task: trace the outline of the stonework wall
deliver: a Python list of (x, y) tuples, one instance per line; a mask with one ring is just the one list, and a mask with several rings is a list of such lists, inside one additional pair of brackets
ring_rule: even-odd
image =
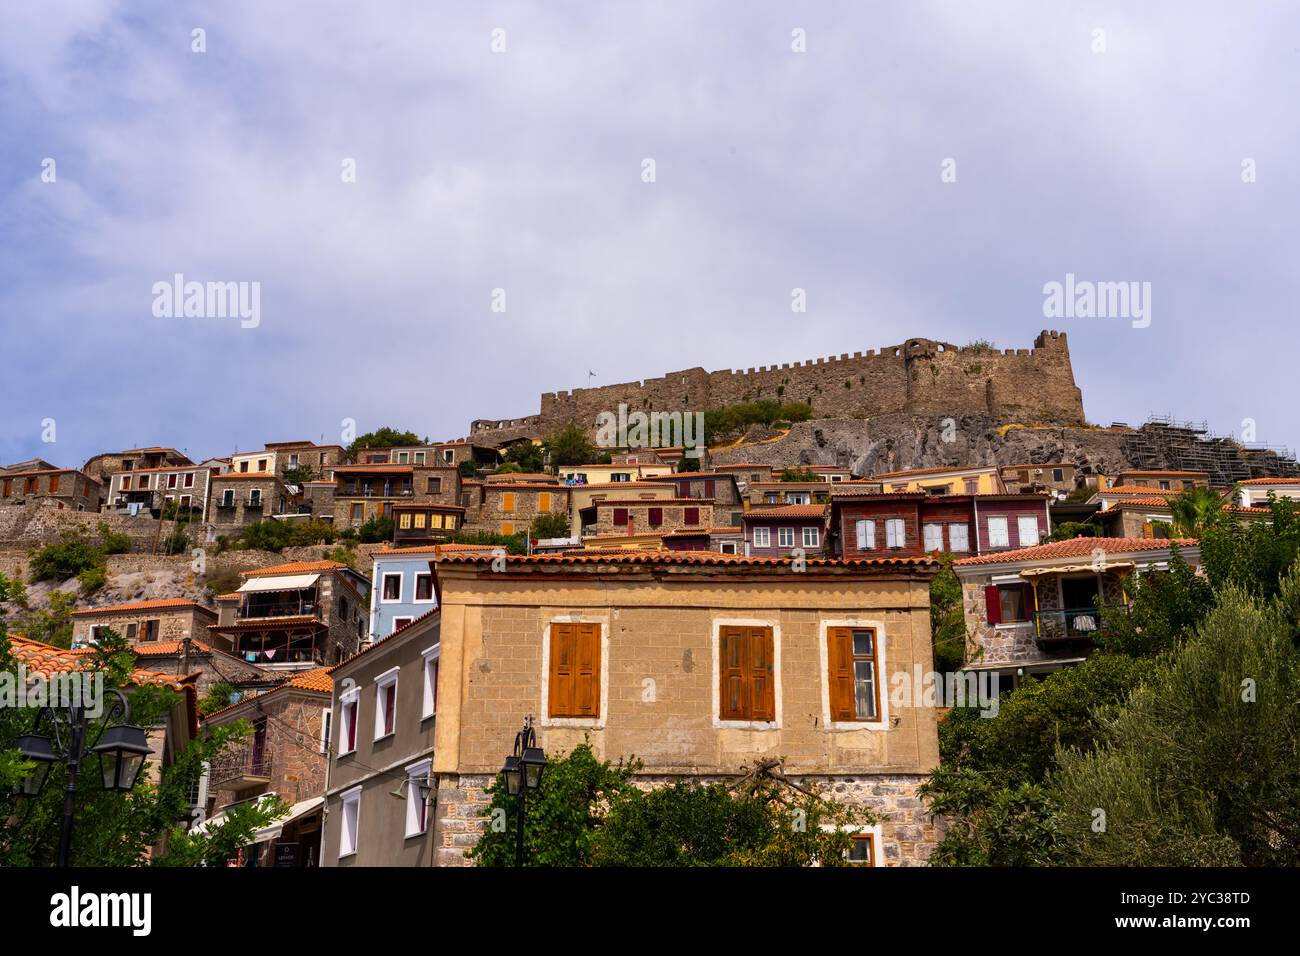
[(150, 621), (158, 621), (157, 633), (151, 642), (146, 642), (140, 646), (146, 650), (150, 643), (178, 641), (187, 635), (195, 640), (210, 644), (212, 640), (208, 632), (208, 626), (216, 622), (215, 612), (209, 613), (193, 608), (169, 609), (163, 608), (130, 612), (114, 612), (98, 614), (77, 614), (73, 619), (73, 643), (88, 643), (92, 627), (105, 626), (110, 627), (134, 644), (138, 643), (144, 624)]
[[(147, 516), (134, 516), (73, 510), (50, 499), (38, 499), (23, 505), (0, 505), (0, 543), (26, 547), (39, 547), (56, 541), (67, 531), (79, 531), (95, 541), (100, 537), (99, 524), (106, 524), (112, 531), (129, 535), (134, 551), (151, 551), (159, 540), (172, 534), (176, 527), (174, 522), (165, 522), (159, 535), (159, 521)], [(202, 536), (196, 522), (187, 532), (193, 542)]]
[(809, 361), (740, 370), (707, 371), (697, 367), (642, 381), (542, 394), (540, 414), (527, 419), (474, 421), (472, 434), (481, 441), (504, 440), (521, 431), (548, 432), (572, 419), (593, 433), (601, 412), (616, 412), (621, 403), (631, 411), (705, 411), (758, 399), (809, 402), (816, 418), (861, 418), (889, 413), (954, 416), (973, 414), (1024, 421), (1070, 424), (1084, 421), (1081, 392), (1075, 383), (1065, 333), (1043, 331), (1029, 350), (962, 347), (926, 339), (912, 339), (901, 345)]

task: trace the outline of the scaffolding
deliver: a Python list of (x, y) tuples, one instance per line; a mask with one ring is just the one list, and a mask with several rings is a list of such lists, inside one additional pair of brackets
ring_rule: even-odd
[(1292, 450), (1285, 447), (1240, 442), (1232, 435), (1221, 436), (1210, 431), (1207, 422), (1180, 422), (1171, 416), (1152, 414), (1144, 425), (1135, 430), (1125, 441), (1124, 455), (1132, 470), (1171, 470), (1206, 472), (1211, 486), (1226, 488), (1246, 479), (1266, 477), (1300, 477), (1300, 467)]

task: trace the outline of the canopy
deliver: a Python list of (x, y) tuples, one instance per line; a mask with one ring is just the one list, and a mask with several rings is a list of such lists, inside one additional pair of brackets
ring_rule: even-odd
[(1116, 561), (1106, 560), (1104, 564), (1099, 568), (1091, 564), (1072, 565), (1057, 567), (1026, 569), (1019, 572), (1021, 577), (1025, 578), (1053, 574), (1080, 573), (1100, 573), (1130, 569), (1135, 566), (1132, 560)]
[(284, 826), (318, 809), (324, 802), (324, 796), (318, 796), (295, 804), (291, 807), (288, 815), (278, 820), (274, 824), (256, 831), (254, 835), (254, 842), (259, 843), (278, 838), (282, 833)]
[(320, 577), (320, 573), (308, 574), (276, 576), (254, 577), (247, 580), (236, 590), (240, 593), (293, 590), (299, 590), (313, 586)]

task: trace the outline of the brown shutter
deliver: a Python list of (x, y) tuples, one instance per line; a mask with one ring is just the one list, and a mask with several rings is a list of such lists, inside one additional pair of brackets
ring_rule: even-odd
[(600, 625), (592, 623), (587, 623), (574, 626), (577, 633), (576, 640), (574, 711), (576, 716), (593, 717), (598, 716), (600, 692), (599, 680), (600, 670)]
[(829, 628), (828, 633), (828, 678), (831, 719), (835, 721), (851, 721), (856, 718), (855, 707), (853, 659), (852, 648), (852, 631), (848, 628)]
[(1001, 624), (1001, 609), (999, 588), (995, 585), (989, 585), (985, 587), (986, 619), (988, 624), (993, 625)]
[(720, 699), (720, 719), (741, 720), (747, 717), (747, 673), (745, 647), (746, 628), (724, 627), (720, 629), (719, 647)]
[(574, 709), (574, 680), (576, 649), (576, 632), (572, 624), (553, 624), (551, 635), (549, 709), (550, 717), (559, 717), (570, 716)]
[(749, 653), (748, 658), (751, 693), (751, 720), (775, 720), (775, 699), (774, 680), (775, 672), (773, 631), (768, 628), (749, 628), (748, 641)]

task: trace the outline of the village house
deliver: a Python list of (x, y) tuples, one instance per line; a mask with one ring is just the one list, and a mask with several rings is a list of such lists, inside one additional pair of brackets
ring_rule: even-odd
[(398, 504), (436, 504), (455, 505), (459, 504), (460, 476), (457, 468), (444, 464), (404, 465), (385, 463), (344, 465), (333, 468), (335, 482), (333, 523), (336, 530), (355, 529), (369, 521), (391, 517), (391, 508)]
[(300, 670), (336, 663), (356, 650), (366, 636), (368, 580), (345, 564), (323, 560), (291, 563), (241, 572), (242, 584), (236, 592), (218, 597), (219, 620), (208, 628), (215, 642), (229, 641), (232, 655), (269, 671)]
[[(1007, 492), (1024, 494), (1037, 493), (1049, 493), (1058, 498), (1068, 495), (1076, 489), (1076, 466), (1070, 463), (1057, 462), (1038, 464), (1016, 464), (999, 466), (999, 476), (1002, 484)], [(1095, 476), (1091, 481), (1096, 482)]]
[(896, 493), (920, 491), (932, 496), (961, 494), (975, 495), (1000, 494), (1006, 492), (998, 471), (995, 466), (978, 466), (974, 467), (937, 467), (889, 472), (872, 476), (875, 480), (880, 482), (884, 491)]
[(148, 469), (126, 470), (115, 472), (110, 476), (104, 511), (119, 514), (143, 513), (158, 517), (166, 513), (187, 512), (202, 521), (206, 521), (209, 501), (209, 485), (212, 472), (206, 467), (190, 465)]
[(91, 478), (105, 484), (109, 476), (119, 471), (146, 470), (167, 467), (189, 466), (194, 464), (188, 456), (172, 447), (154, 447), (133, 449), (117, 452), (102, 453), (91, 458), (83, 465), (82, 471)]
[(570, 488), (551, 482), (539, 482), (531, 479), (527, 481), (487, 481), (480, 486), (481, 500), (473, 521), (469, 525), (470, 530), (478, 530), (507, 535), (528, 533), (534, 520), (541, 515), (558, 515), (568, 520)]
[(245, 697), (205, 718), (204, 727), (216, 728), (244, 720), (252, 729), (251, 737), (241, 746), (224, 752), (212, 762), (208, 775), (208, 826), (219, 826), (232, 806), (277, 795), (290, 807), (287, 815), (255, 833), (253, 844), (241, 850), (237, 865), (281, 867), (310, 867), (320, 865), (320, 840), (328, 763), (332, 682), (328, 668), (320, 667), (296, 674), (262, 694)]
[(830, 483), (819, 480), (810, 481), (778, 481), (749, 483), (747, 491), (750, 509), (766, 507), (792, 505), (825, 504), (830, 501), (832, 490)]
[(773, 478), (773, 467), (769, 464), (747, 463), (732, 463), (730, 464), (716, 464), (711, 469), (716, 472), (730, 474), (735, 478), (738, 490), (744, 500), (749, 500), (748, 491), (750, 485), (761, 482), (771, 482)]
[(722, 554), (744, 554), (745, 531), (743, 526), (715, 526), (717, 527), (683, 528), (661, 535), (662, 545), (665, 549), (675, 551), (710, 551)]
[(1237, 487), (1237, 504), (1242, 507), (1267, 507), (1269, 495), (1294, 500), (1300, 500), (1300, 477), (1275, 477), (1273, 478), (1256, 478), (1240, 482)]
[(684, 528), (714, 527), (712, 502), (706, 499), (688, 498), (675, 498), (648, 500), (633, 498), (615, 498), (594, 502), (595, 523), (584, 527), (581, 532), (584, 542), (588, 537), (599, 538), (614, 535), (646, 534), (658, 536)]
[[(882, 821), (860, 833), (863, 858), (875, 866), (924, 864), (939, 835), (916, 790), (938, 762), (937, 715), (918, 695), (893, 700), (891, 689), (931, 663), (928, 586), (939, 565), (928, 558), (887, 558), (859, 561), (812, 559), (798, 572), (786, 561), (680, 552), (581, 553), (512, 558), (494, 571), (491, 556), (445, 555), (435, 561), (441, 605), (433, 767), (436, 788), (433, 841), (435, 865), (458, 865), (483, 831), (487, 791), (526, 716), (535, 717), (539, 744), (551, 758), (589, 740), (599, 760), (635, 756), (644, 763), (638, 779), (647, 784), (731, 779), (758, 758), (781, 757), (786, 774), (798, 782), (831, 788), (837, 800), (872, 809)], [(377, 682), (368, 673), (357, 678), (363, 709)], [(365, 735), (372, 720), (362, 708), (356, 720)], [(363, 807), (360, 831), (364, 847), (366, 830)]]
[(393, 542), (395, 546), (423, 546), (446, 541), (465, 526), (465, 509), (459, 506), (426, 503), (412, 504), (395, 504), (390, 511), (394, 523)]
[(56, 502), (58, 507), (78, 511), (99, 511), (102, 498), (102, 490), (100, 482), (81, 471), (74, 469), (52, 469), (46, 470), (9, 471), (0, 475), (0, 504), (21, 505), (49, 499)]
[(437, 545), (420, 547), (396, 547), (377, 551), (372, 554), (372, 586), (370, 594), (368, 641), (374, 643), (438, 607), (430, 561), (438, 551)]
[(581, 485), (569, 487), (570, 507), (570, 538), (581, 537), (583, 528), (595, 526), (597, 519), (596, 504), (611, 498), (634, 499), (645, 501), (670, 499), (676, 497), (676, 490), (672, 485), (653, 481)]
[(256, 522), (278, 516), (297, 513), (298, 499), (290, 494), (288, 487), (273, 473), (254, 472), (250, 473), (232, 472), (226, 474), (209, 476), (210, 497), (207, 521), (221, 533), (236, 532)]
[(335, 728), (330, 754), (322, 861), (325, 866), (427, 866), (434, 865), (432, 760), (439, 687), (439, 614), (434, 610), (399, 629), (331, 670), (335, 685), (331, 726)]
[(735, 475), (728, 472), (683, 472), (653, 480), (673, 485), (678, 499), (697, 499), (710, 501), (713, 506), (714, 524), (740, 526), (740, 518), (745, 508)]
[(1155, 470), (1127, 470), (1117, 473), (1113, 484), (1117, 486), (1138, 487), (1150, 490), (1172, 492), (1176, 493), (1197, 488), (1209, 487), (1209, 473), (1199, 471)]
[(1047, 673), (1083, 660), (1106, 625), (1101, 607), (1123, 612), (1132, 604), (1128, 581), (1168, 569), (1174, 547), (1193, 568), (1200, 565), (1200, 551), (1196, 539), (1163, 541), (1146, 538), (1102, 538), (1080, 537), (997, 554), (967, 557), (954, 561), (953, 568), (961, 582), (967, 633), (966, 670), (997, 671), (1006, 689), (1014, 688), (1022, 675)]
[(821, 557), (825, 549), (828, 507), (824, 505), (789, 505), (750, 510), (743, 515), (744, 554), (754, 557), (789, 557), (797, 551), (808, 557)]
[(229, 684), (237, 699), (241, 694), (259, 692), (283, 680), (283, 676), (266, 671), (202, 641), (182, 639), (149, 643), (137, 643), (131, 648), (139, 665), (153, 672), (179, 677), (192, 677), (201, 702), (217, 684)]
[(74, 648), (95, 645), (99, 631), (106, 628), (114, 630), (131, 645), (178, 641), (187, 638), (215, 643), (209, 635), (208, 628), (217, 621), (217, 612), (191, 600), (178, 598), (123, 603), (73, 611), (71, 615), (73, 627), (72, 644)]
[(908, 556), (945, 552), (981, 554), (1035, 545), (1047, 539), (1052, 529), (1047, 494), (1031, 495), (1008, 494), (931, 496), (920, 491), (876, 494), (837, 494), (832, 500), (830, 528), (834, 552), (845, 558), (866, 557), (886, 553)]

